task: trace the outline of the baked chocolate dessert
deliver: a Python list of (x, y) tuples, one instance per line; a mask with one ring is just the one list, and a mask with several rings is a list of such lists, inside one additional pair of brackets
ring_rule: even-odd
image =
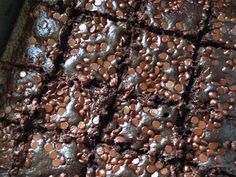
[(236, 45), (235, 31), (236, 21), (235, 2), (228, 0), (165, 0), (136, 0), (52, 0), (28, 1), (27, 18), (22, 28), (17, 47), (7, 47), (4, 55), (0, 60), (0, 177), (14, 176), (19, 177), (137, 177), (229, 177), (236, 176)]

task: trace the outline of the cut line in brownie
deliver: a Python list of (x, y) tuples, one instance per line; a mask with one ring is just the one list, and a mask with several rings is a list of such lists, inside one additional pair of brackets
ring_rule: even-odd
[(141, 29), (137, 28), (132, 29), (133, 34), (132, 35), (131, 44), (129, 48), (129, 57), (125, 60), (128, 70), (122, 78), (121, 86), (120, 84), (119, 88), (127, 95), (133, 95), (135, 96), (149, 94), (153, 95), (154, 94), (158, 95), (159, 98), (164, 100), (164, 102), (177, 102), (177, 103), (181, 101), (181, 96), (184, 92), (187, 85), (188, 85), (191, 74), (193, 69), (192, 65), (195, 46), (188, 41), (184, 39), (165, 35), (158, 35), (154, 33)]
[(179, 170), (179, 163), (174, 164), (170, 164), (161, 158), (152, 157), (146, 154), (138, 154), (134, 151), (130, 150), (126, 150), (124, 153), (119, 152), (119, 148), (115, 146), (110, 146), (106, 144), (100, 144), (95, 149), (95, 157), (94, 162), (95, 160), (94, 166), (88, 168), (87, 173), (88, 177), (98, 176), (102, 177), (111, 176), (118, 177), (122, 176), (122, 177), (153, 176), (163, 177), (170, 176), (175, 176)]
[(103, 142), (119, 145), (122, 147), (128, 146), (131, 149), (138, 152), (144, 152), (152, 156), (161, 156), (167, 159), (171, 159), (182, 156), (181, 146), (180, 142), (180, 138), (178, 135), (177, 119), (179, 118), (179, 110), (177, 106), (170, 106), (162, 104), (160, 105), (155, 105), (155, 103), (150, 100), (145, 100), (141, 98), (136, 99), (130, 99), (118, 100), (115, 104), (114, 113), (111, 121), (104, 130), (102, 138)]
[(236, 49), (236, 3), (233, 1), (222, 0), (224, 1), (215, 1), (213, 2), (212, 15), (213, 16), (210, 22), (209, 26), (209, 30), (203, 38), (203, 42), (215, 43), (231, 49)]
[(49, 130), (55, 130), (57, 129), (68, 132), (73, 132), (74, 136), (79, 136), (83, 141), (87, 141), (91, 138), (98, 136), (100, 129), (101, 124), (107, 119), (108, 113), (108, 109), (111, 105), (115, 95), (114, 91), (109, 89), (105, 86), (101, 88), (83, 88), (80, 83), (76, 80), (68, 80), (60, 78), (47, 84), (48, 89), (46, 93), (42, 96), (42, 100), (40, 103), (40, 109), (43, 113), (41, 126)]
[(208, 47), (200, 48), (198, 52), (198, 64), (199, 76), (197, 76), (193, 85), (191, 96), (193, 98), (191, 101), (196, 107), (211, 108), (211, 115), (217, 119), (224, 119), (225, 116), (236, 117), (236, 97), (235, 93), (236, 89), (236, 59), (235, 61), (236, 53), (234, 50), (225, 50), (220, 48)]
[(219, 173), (221, 171), (227, 174), (232, 175), (236, 175), (236, 168), (235, 164), (236, 160), (236, 130), (235, 132), (236, 125), (236, 121), (235, 117), (225, 117), (223, 121), (216, 120), (214, 116), (212, 116), (209, 110), (193, 108), (190, 113), (186, 120), (185, 129), (191, 131), (191, 134), (187, 141), (188, 145), (187, 152), (189, 153), (185, 154), (189, 157), (192, 157), (192, 159), (187, 159), (194, 163), (203, 171), (209, 171), (212, 169), (218, 169)]
[(179, 32), (185, 35), (198, 35), (201, 30), (203, 30), (205, 24), (204, 23), (207, 18), (207, 12), (209, 8), (209, 0), (186, 0), (182, 1), (172, 0), (164, 0), (166, 1), (158, 0), (149, 0), (147, 1), (143, 1), (140, 9), (137, 13), (139, 21), (144, 22), (145, 25), (151, 26), (155, 28), (172, 31), (175, 32)]
[(92, 81), (104, 83), (112, 87), (116, 86), (118, 81), (118, 75), (117, 71), (119, 62), (125, 57), (124, 44), (126, 41), (126, 35), (125, 31), (126, 27), (126, 24), (121, 22), (114, 22), (109, 20), (102, 17), (91, 15), (83, 15), (73, 20), (74, 21), (72, 30), (68, 40), (69, 50), (66, 55), (64, 67), (64, 74), (69, 77), (77, 78), (86, 85), (88, 83)]

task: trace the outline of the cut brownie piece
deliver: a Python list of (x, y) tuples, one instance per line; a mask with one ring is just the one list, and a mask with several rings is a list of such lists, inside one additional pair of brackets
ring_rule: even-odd
[(65, 75), (69, 77), (77, 78), (85, 84), (95, 79), (101, 82), (105, 82), (107, 84), (111, 86), (116, 86), (118, 78), (117, 75), (117, 71), (118, 63), (123, 59), (121, 58), (125, 55), (123, 49), (123, 43), (125, 40), (125, 24), (120, 22), (116, 23), (102, 17), (91, 16), (87, 16), (76, 19), (70, 36), (69, 37), (68, 43), (70, 47), (70, 50), (67, 56), (64, 67), (65, 71)]
[(82, 88), (77, 80), (63, 80), (62, 78), (55, 81), (51, 82), (47, 85), (48, 91), (43, 95), (41, 105), (41, 110), (45, 113), (43, 122), (46, 122), (41, 125), (49, 130), (53, 130), (57, 128), (74, 132), (76, 134), (82, 134), (80, 135), (88, 134), (87, 137), (92, 137), (99, 133), (99, 127), (104, 118), (105, 120), (108, 113), (107, 107), (108, 108), (112, 102), (115, 93), (112, 93), (107, 87), (99, 88), (92, 88), (88, 89)]
[(122, 177), (153, 176), (163, 177), (170, 176), (176, 176), (177, 171), (179, 171), (179, 164), (178, 162), (174, 164), (170, 164), (161, 158), (150, 157), (149, 155), (145, 154), (137, 154), (135, 151), (127, 150), (123, 152), (119, 152), (119, 147), (110, 146), (106, 144), (102, 144), (96, 147), (95, 154), (95, 163), (93, 167), (87, 169), (87, 177), (99, 176), (104, 177), (109, 176), (118, 177)]
[(62, 37), (61, 36), (63, 31), (65, 31), (66, 25), (65, 25), (68, 19), (68, 13), (60, 13), (49, 8), (45, 6), (39, 5), (32, 13), (32, 19), (34, 23), (31, 30), (30, 28), (31, 33), (28, 36), (28, 41), (25, 42), (26, 47), (25, 56), (23, 59), (29, 63), (33, 63), (41, 68), (47, 73), (51, 73), (53, 69), (56, 59), (60, 53), (60, 48), (59, 46), (61, 42)]
[(158, 35), (144, 30), (138, 29), (133, 29), (133, 35), (131, 44), (130, 49), (130, 56), (126, 60), (128, 67), (128, 71), (123, 77), (120, 87), (124, 89), (124, 90), (127, 95), (131, 94), (135, 95), (150, 94), (157, 94), (160, 98), (165, 99), (165, 102), (179, 102), (184, 91), (189, 82), (190, 76), (192, 72), (192, 58), (194, 51), (194, 45), (182, 38), (178, 38), (165, 35)]
[(9, 57), (5, 57), (4, 60), (2, 58), (2, 62), (9, 63), (15, 65), (22, 65), (31, 67), (35, 68), (39, 68), (46, 73), (50, 73), (53, 71), (54, 65), (57, 61), (57, 57), (61, 54), (61, 44), (63, 40), (62, 33), (68, 29), (66, 25), (68, 18), (68, 14), (65, 12), (59, 12), (52, 9), (47, 6), (41, 5), (36, 5), (36, 7), (29, 10), (27, 20), (27, 24), (23, 28), (22, 36), (19, 40), (21, 41), (21, 45), (19, 50), (15, 50), (13, 54), (9, 54)]
[(126, 19), (130, 18), (133, 11), (134, 13), (135, 7), (140, 0), (77, 0), (77, 7), (88, 10), (89, 11), (95, 11), (103, 14), (107, 14), (111, 15), (120, 19)]
[[(227, 117), (222, 121), (215, 120), (215, 118), (211, 116), (210, 111), (205, 109), (196, 109), (192, 108), (185, 125), (187, 130), (189, 129), (192, 133), (188, 140), (189, 145), (188, 149), (192, 154), (193, 162), (195, 162), (199, 168), (199, 171), (211, 171), (212, 168), (220, 172), (221, 170), (227, 174), (232, 175), (236, 174), (236, 164), (235, 166), (236, 160), (236, 132), (235, 130), (236, 126), (236, 122), (235, 118)], [(192, 155), (188, 154), (187, 156), (189, 157)]]
[(4, 176), (2, 177), (8, 176), (8, 173), (11, 171), (13, 163), (13, 152), (15, 147), (16, 141), (19, 136), (19, 133), (17, 133), (17, 126), (13, 124), (10, 124), (8, 125), (2, 122), (0, 122), (0, 176)]
[(172, 0), (164, 0), (166, 1), (158, 0), (150, 0), (142, 2), (144, 3), (141, 6), (141, 10), (137, 12), (139, 20), (144, 21), (146, 25), (150, 25), (161, 29), (180, 32), (184, 34), (197, 35), (204, 27), (204, 22), (207, 18), (207, 11), (209, 7), (209, 3), (208, 0), (186, 0), (182, 1)]
[(203, 37), (203, 41), (207, 41), (211, 43), (214, 42), (224, 46), (227, 47), (236, 49), (236, 3), (233, 1), (224, 0), (222, 1), (214, 1), (213, 4), (212, 13), (213, 17), (210, 24), (209, 25), (209, 32)]
[[(43, 133), (37, 132), (33, 133), (31, 137), (27, 143), (24, 144), (27, 149), (25, 152), (25, 159), (24, 163), (20, 164), (17, 176), (21, 177), (28, 176), (34, 177), (43, 176), (81, 176), (84, 169), (86, 165), (85, 164), (88, 160), (90, 152), (86, 150), (83, 144), (78, 143), (74, 140), (65, 140), (64, 135), (57, 132), (48, 132)], [(81, 159), (77, 156), (80, 152), (87, 156)]]
[(176, 122), (179, 117), (179, 113), (176, 106), (169, 106), (165, 105), (155, 106), (155, 103), (150, 107), (151, 101), (144, 100), (140, 99), (125, 99), (117, 102), (115, 106), (115, 111), (114, 116), (112, 122), (108, 124), (107, 128), (104, 130), (104, 134), (103, 138), (104, 142), (119, 144), (122, 146), (127, 146), (134, 150), (146, 152), (153, 156), (157, 155), (162, 156), (168, 158), (174, 158), (181, 155), (181, 151), (178, 151), (180, 143), (180, 139), (178, 137)]
[(29, 69), (17, 68), (5, 65), (0, 65), (1, 69), (0, 78), (0, 85), (1, 89), (0, 96), (0, 120), (6, 120), (23, 125), (25, 124), (24, 119), (31, 115), (35, 109), (37, 103), (35, 99), (39, 94), (42, 87), (43, 79), (44, 76), (37, 71)]
[(223, 119), (227, 115), (234, 117), (236, 117), (236, 97), (235, 93), (236, 89), (236, 61), (235, 59), (236, 55), (236, 51), (230, 50), (224, 50), (220, 48), (207, 47), (205, 48), (200, 48), (198, 58), (199, 71), (199, 75), (196, 79), (194, 85), (192, 89), (192, 98), (191, 103), (192, 102), (198, 107), (211, 108), (211, 116), (217, 119)]

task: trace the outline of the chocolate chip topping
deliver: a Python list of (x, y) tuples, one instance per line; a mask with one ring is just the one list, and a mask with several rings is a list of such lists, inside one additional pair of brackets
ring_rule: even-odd
[(236, 76), (235, 30), (235, 3), (230, 1), (190, 0), (181, 1), (177, 0), (144, 0), (44, 0), (35, 4), (29, 10), (28, 21), (21, 39), (22, 43), (8, 59), (0, 60), (0, 176), (65, 177), (104, 177), (108, 176), (123, 177), (156, 177), (197, 176), (221, 177), (236, 176), (236, 135), (235, 126), (236, 108), (235, 104)]

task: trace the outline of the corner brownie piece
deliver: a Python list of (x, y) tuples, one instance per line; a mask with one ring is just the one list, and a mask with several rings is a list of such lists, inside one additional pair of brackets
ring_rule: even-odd
[(224, 1), (214, 1), (213, 4), (212, 13), (213, 17), (209, 25), (209, 32), (203, 37), (203, 41), (212, 42), (214, 42), (224, 46), (227, 47), (236, 49), (236, 3), (233, 1), (222, 0)]
[(135, 7), (139, 1), (135, 0), (77, 0), (77, 5), (76, 7), (90, 11), (95, 11), (104, 14), (108, 14), (112, 16), (116, 17), (120, 19), (128, 19), (134, 11), (135, 9)]
[(119, 148), (115, 146), (110, 146), (106, 144), (102, 144), (97, 146), (95, 152), (95, 165), (87, 169), (87, 177), (99, 176), (102, 177), (110, 176), (119, 177), (123, 177), (152, 176), (156, 176), (160, 177), (173, 176), (173, 177), (177, 175), (177, 173), (180, 169), (179, 163), (174, 164), (170, 164), (161, 158), (152, 157), (146, 154), (137, 154), (137, 152), (131, 150), (127, 150), (123, 152), (119, 152)]
[(31, 68), (37, 68), (42, 70), (46, 73), (52, 73), (55, 63), (58, 63), (57, 58), (61, 53), (61, 46), (63, 39), (62, 35), (67, 29), (67, 24), (68, 16), (67, 12), (63, 11), (57, 11), (46, 5), (36, 3), (35, 8), (34, 6), (29, 9), (29, 14), (26, 20), (26, 25), (22, 27), (23, 31), (19, 40), (21, 41), (21, 45), (19, 50), (15, 50), (13, 55), (6, 58), (4, 62), (9, 63), (15, 65), (20, 65), (27, 66)]
[(158, 0), (148, 0), (143, 2), (141, 6), (141, 10), (137, 12), (139, 20), (143, 21), (146, 25), (150, 25), (157, 28), (171, 31), (180, 32), (184, 34), (193, 35), (197, 35), (204, 27), (204, 22), (207, 18), (207, 11), (209, 7), (209, 0), (185, 0), (181, 1), (173, 0), (164, 0), (166, 1)]
[(190, 150), (186, 154), (188, 158), (197, 164), (198, 170), (200, 172), (202, 171), (209, 172), (213, 169), (219, 172), (224, 172), (229, 175), (233, 175), (236, 174), (236, 168), (235, 164), (236, 160), (236, 134), (235, 130), (236, 126), (236, 121), (234, 117), (226, 117), (221, 121), (215, 119), (215, 117), (212, 117), (209, 110), (198, 108), (193, 108), (190, 113), (186, 121), (186, 130), (190, 130), (192, 132), (190, 136), (187, 141), (189, 144), (188, 150)]
[[(43, 133), (39, 132), (34, 132), (27, 142), (25, 144), (26, 149), (25, 154), (25, 159), (24, 163), (20, 164), (17, 176), (21, 177), (28, 176), (36, 177), (41, 176), (71, 176), (75, 177), (77, 176), (81, 176), (86, 167), (86, 163), (88, 160), (90, 152), (87, 151), (82, 143), (78, 143), (73, 139), (69, 140), (64, 137), (66, 135), (56, 132), (52, 132), (48, 131)], [(84, 157), (87, 153), (87, 157), (79, 158), (80, 153), (84, 153)]]
[(25, 41), (26, 48), (24, 53), (23, 62), (31, 63), (37, 66), (42, 69), (47, 73), (52, 73), (54, 65), (57, 61), (56, 60), (61, 51), (59, 46), (60, 46), (62, 38), (61, 36), (63, 32), (66, 28), (66, 24), (68, 19), (68, 14), (65, 12), (59, 12), (42, 5), (38, 5), (32, 12), (32, 19), (34, 23), (31, 30), (30, 28), (31, 33), (28, 34), (27, 39), (29, 41)]
[(123, 75), (122, 82), (119, 88), (124, 90), (126, 95), (134, 95), (157, 94), (159, 98), (163, 99), (165, 103), (166, 102), (180, 102), (182, 93), (184, 93), (185, 89), (189, 82), (190, 76), (192, 73), (192, 59), (194, 51), (195, 46), (188, 41), (184, 39), (165, 35), (159, 35), (146, 31), (146, 30), (134, 28), (131, 43), (129, 50), (130, 52), (129, 56), (125, 61), (128, 67), (128, 71)]
[(117, 144), (125, 147), (127, 146), (130, 148), (139, 152), (145, 152), (152, 156), (156, 156), (156, 155), (164, 157), (168, 159), (179, 157), (181, 156), (180, 144), (180, 140), (178, 136), (176, 123), (179, 116), (178, 108), (175, 106), (168, 106), (163, 104), (156, 106), (154, 102), (151, 102), (151, 99), (145, 100), (140, 98), (136, 99), (130, 99), (118, 100), (115, 105), (115, 111), (112, 120), (104, 130), (103, 141), (108, 143)]
[(231, 117), (236, 117), (236, 97), (235, 93), (236, 89), (236, 61), (235, 59), (236, 55), (236, 51), (232, 50), (225, 50), (220, 48), (208, 47), (205, 48), (200, 48), (198, 58), (199, 75), (196, 79), (192, 89), (192, 98), (191, 103), (192, 102), (198, 107), (211, 108), (211, 116), (215, 117), (215, 119), (224, 119), (224, 117), (228, 115)]
[(92, 16), (88, 15), (87, 17), (86, 15), (79, 18), (75, 19), (72, 31), (68, 41), (69, 49), (64, 66), (65, 75), (73, 78), (77, 78), (86, 85), (93, 80), (112, 86), (116, 86), (118, 81), (118, 74), (117, 72), (118, 64), (124, 56), (124, 51), (123, 44), (126, 39), (124, 31), (125, 29), (125, 23), (119, 22), (116, 23), (102, 17)]

